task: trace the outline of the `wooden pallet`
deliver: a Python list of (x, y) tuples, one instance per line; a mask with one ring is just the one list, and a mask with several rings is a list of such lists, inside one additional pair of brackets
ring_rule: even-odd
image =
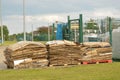
[(55, 64), (49, 65), (49, 67), (58, 66), (68, 66), (77, 65), (81, 65), (81, 63), (76, 63), (78, 64), (67, 64), (59, 65)]
[(112, 63), (112, 60), (93, 60), (89, 61), (86, 61), (80, 62), (85, 65), (88, 64), (93, 64), (106, 63)]
[(48, 66), (50, 67), (57, 66), (68, 66), (77, 65), (81, 65), (94, 64), (107, 63), (112, 63), (112, 60), (92, 60), (90, 61), (83, 61), (79, 63), (75, 64), (68, 64), (58, 65), (54, 64)]

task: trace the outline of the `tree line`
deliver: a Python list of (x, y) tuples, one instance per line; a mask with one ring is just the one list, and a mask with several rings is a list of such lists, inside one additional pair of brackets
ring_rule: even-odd
[[(100, 26), (102, 33), (108, 32), (109, 30), (108, 23), (106, 22), (106, 24), (105, 26), (105, 21), (107, 21), (107, 20), (108, 19), (101, 20), (101, 25), (97, 25), (99, 24), (93, 19), (88, 20), (85, 24), (85, 27), (83, 28), (88, 29), (99, 30), (99, 26)], [(33, 31), (34, 37), (33, 36), (34, 40), (35, 41), (47, 41), (48, 39), (48, 26), (40, 26), (42, 27), (38, 27), (37, 30)], [(5, 41), (14, 41), (12, 40), (18, 41), (22, 41), (23, 39), (23, 35), (24, 37), (23, 33), (20, 33), (9, 35), (9, 31), (7, 26), (5, 25), (3, 25), (3, 36)], [(112, 28), (114, 29), (120, 26), (120, 23), (119, 22), (115, 22), (115, 20), (113, 17), (112, 22), (113, 20), (112, 24)], [(26, 31), (26, 37), (28, 41), (31, 41), (32, 39), (32, 32), (28, 33)], [(49, 26), (50, 34), (52, 33), (52, 26)], [(0, 28), (0, 40), (2, 38), (1, 33), (1, 25)], [(51, 36), (50, 36), (51, 38), (53, 37)], [(54, 33), (55, 35), (55, 32)]]

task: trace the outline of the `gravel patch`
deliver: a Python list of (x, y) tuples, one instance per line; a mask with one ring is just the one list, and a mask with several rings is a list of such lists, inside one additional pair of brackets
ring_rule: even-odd
[(7, 65), (3, 62), (5, 61), (4, 51), (7, 47), (8, 46), (0, 46), (0, 70), (7, 69)]

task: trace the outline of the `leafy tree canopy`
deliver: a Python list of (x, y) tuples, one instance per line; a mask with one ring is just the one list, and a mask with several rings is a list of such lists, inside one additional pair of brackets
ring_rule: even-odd
[(84, 24), (86, 25), (85, 29), (91, 29), (98, 30), (99, 28), (97, 23), (92, 19), (91, 19), (86, 23)]
[[(9, 36), (9, 31), (6, 25), (3, 25), (3, 30), (4, 40), (8, 40)], [(0, 27), (0, 38), (1, 36), (1, 25)]]

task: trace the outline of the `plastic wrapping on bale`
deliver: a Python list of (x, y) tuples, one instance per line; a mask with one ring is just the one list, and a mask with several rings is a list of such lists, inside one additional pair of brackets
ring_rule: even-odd
[(113, 31), (113, 35), (112, 39), (113, 37), (112, 42), (112, 46), (113, 50), (112, 48), (113, 52), (113, 53), (112, 57), (114, 61), (119, 61), (120, 63), (120, 26), (118, 29), (114, 29)]

